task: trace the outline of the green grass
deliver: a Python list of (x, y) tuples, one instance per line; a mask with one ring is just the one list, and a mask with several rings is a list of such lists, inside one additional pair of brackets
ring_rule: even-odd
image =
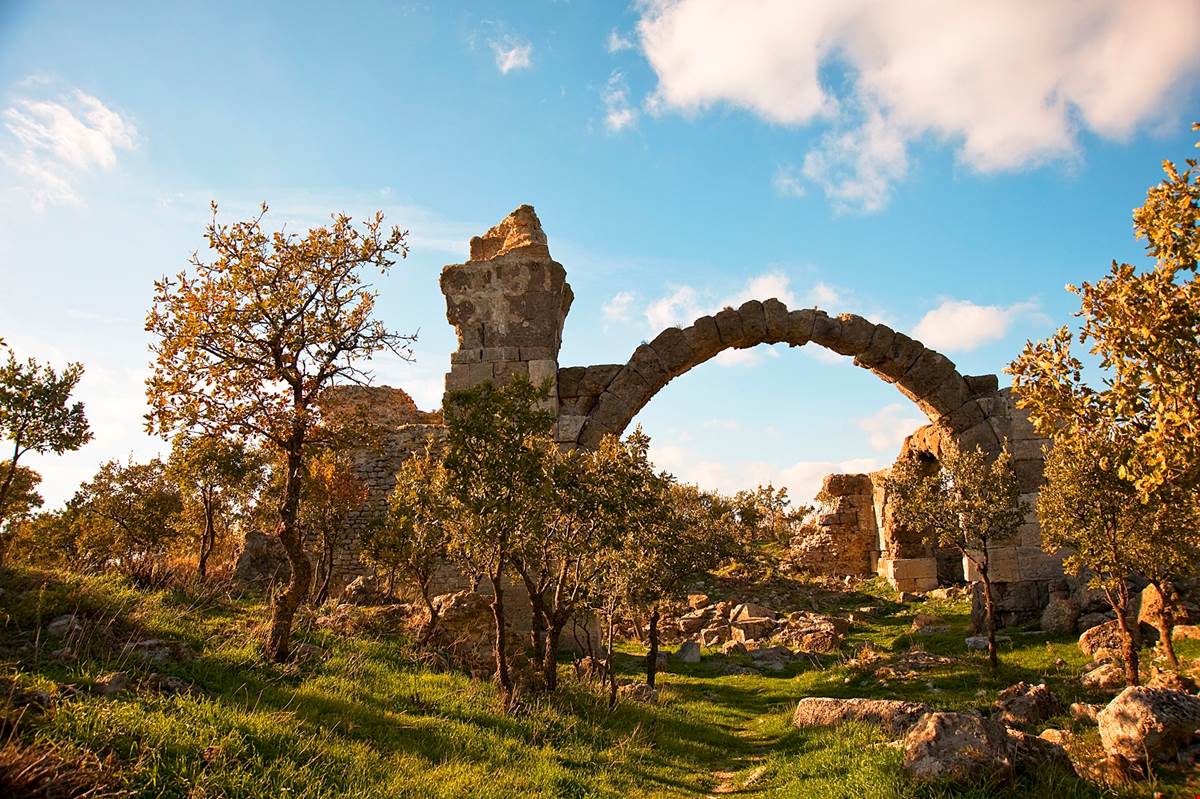
[[(920, 700), (948, 709), (985, 708), (1000, 689), (1017, 680), (1048, 681), (1066, 702), (1088, 699), (1072, 677), (1083, 659), (1072, 641), (1015, 633), (1000, 677), (989, 677), (982, 657), (962, 651), (967, 609), (963, 603), (925, 603), (915, 611), (943, 616), (954, 626), (950, 634), (921, 638), (908, 635), (914, 609), (891, 603), (865, 625), (855, 625), (845, 654), (805, 660), (776, 675), (724, 676), (725, 657), (711, 652), (696, 666), (674, 666), (660, 677), (661, 703), (653, 706), (622, 702), (613, 712), (590, 686), (576, 682), (568, 665), (556, 695), (528, 698), (514, 715), (503, 714), (494, 687), (455, 673), (434, 673), (417, 664), (402, 639), (388, 634), (337, 635), (304, 620), (297, 638), (322, 650), (323, 656), (282, 667), (266, 663), (257, 651), (266, 609), (256, 601), (198, 597), (182, 591), (139, 592), (113, 577), (81, 577), (48, 572), (9, 571), (0, 584), (0, 666), (24, 688), (87, 687), (105, 673), (122, 668), (143, 676), (147, 669), (113, 654), (126, 639), (154, 637), (186, 641), (198, 657), (158, 668), (194, 684), (196, 693), (170, 696), (138, 689), (107, 700), (85, 692), (61, 696), (53, 712), (22, 719), (17, 734), (22, 742), (115, 758), (124, 787), (142, 797), (639, 797), (703, 797), (722, 785), (758, 797), (1086, 797), (1110, 795), (1070, 775), (1039, 772), (1011, 785), (917, 786), (903, 778), (899, 754), (877, 730), (852, 725), (836, 730), (794, 730), (788, 722), (796, 699), (810, 695), (893, 697)], [(848, 661), (855, 647), (865, 642), (895, 657), (914, 644), (954, 661), (925, 671), (915, 680), (882, 680)], [(49, 656), (54, 647), (36, 632), (49, 620), (65, 612), (79, 613), (95, 631), (69, 663)], [(834, 598), (847, 610), (889, 593), (874, 582), (861, 594)], [(626, 646), (616, 661), (630, 679), (642, 668), (638, 650)], [(1159, 783), (1148, 790), (1184, 790)]]

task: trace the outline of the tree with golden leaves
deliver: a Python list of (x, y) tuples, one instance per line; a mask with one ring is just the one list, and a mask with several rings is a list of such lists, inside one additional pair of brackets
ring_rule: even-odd
[(369, 381), (363, 361), (384, 350), (410, 360), (412, 336), (395, 335), (373, 316), (377, 293), (364, 278), (364, 269), (373, 268), (386, 275), (396, 257), (407, 255), (406, 233), (395, 227), (387, 231), (379, 212), (358, 228), (347, 215), (335, 215), (329, 225), (313, 228), (302, 236), (284, 231), (268, 232), (262, 227), (267, 205), (256, 217), (230, 225), (218, 223), (216, 203), (205, 236), (214, 257), (208, 262), (193, 254), (191, 270), (156, 282), (154, 300), (145, 325), (154, 336), (152, 374), (147, 380), (148, 430), (166, 437), (184, 430), (237, 437), (272, 448), (284, 466), (283, 489), (278, 500), (276, 533), (292, 567), (288, 585), (274, 604), (266, 646), (267, 655), (278, 662), (288, 659), (293, 616), (310, 589), (312, 570), (298, 524), (302, 483), (311, 451), (320, 444), (318, 395), (332, 384)]

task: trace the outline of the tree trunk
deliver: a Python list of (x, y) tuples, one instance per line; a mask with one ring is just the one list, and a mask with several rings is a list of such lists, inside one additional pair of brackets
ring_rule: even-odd
[(507, 658), (506, 619), (500, 574), (488, 575), (493, 591), (492, 609), (495, 627), (495, 638), (494, 649), (496, 668), (496, 677), (501, 689), (505, 711), (512, 709), (514, 693)]
[(1119, 607), (1115, 607), (1119, 629), (1121, 633), (1123, 654), (1125, 669), (1125, 678), (1128, 686), (1137, 686), (1139, 682), (1139, 667), (1137, 647), (1133, 631), (1129, 624), (1127, 592), (1120, 592)]
[(1173, 604), (1169, 598), (1169, 592), (1158, 582), (1152, 582), (1160, 597), (1160, 609), (1155, 621), (1160, 637), (1159, 644), (1166, 659), (1171, 668), (1178, 671), (1180, 664), (1172, 640), (1174, 609)]
[(993, 675), (998, 673), (999, 667), (996, 638), (996, 630), (994, 600), (992, 589), (992, 585), (985, 566), (980, 570), (984, 589), (985, 620), (987, 629), (989, 666)]
[(614, 665), (614, 644), (615, 611), (608, 614), (607, 625), (607, 652), (605, 670), (609, 685), (609, 709), (614, 708), (616, 704), (617, 692), (617, 680)]
[(429, 614), (429, 620), (419, 639), (419, 645), (423, 645), (427, 643), (435, 631), (440, 620), (439, 615), (431, 600), (430, 593), (430, 580), (427, 579), (420, 582), (420, 590), (421, 596)]
[(321, 605), (328, 601), (331, 581), (334, 568), (334, 548), (332, 538), (327, 529), (322, 532), (322, 550), (319, 565), (319, 576), (321, 580), (319, 588), (314, 598), (314, 604)]
[(266, 646), (266, 652), (269, 658), (276, 662), (285, 662), (290, 656), (291, 633), (295, 613), (308, 594), (312, 579), (312, 567), (304, 550), (303, 542), (296, 522), (298, 513), (303, 461), (300, 448), (302, 444), (296, 444), (292, 452), (288, 453), (284, 496), (279, 509), (280, 520), (277, 535), (287, 555), (291, 569), (287, 589), (277, 597), (273, 607), (271, 623)]
[(212, 499), (206, 496), (203, 500), (204, 522), (199, 551), (197, 572), (199, 581), (205, 582), (207, 574), (207, 562), (215, 546), (215, 528), (213, 504)]
[(545, 637), (543, 659), (543, 676), (547, 691), (554, 691), (557, 686), (558, 650), (561, 637), (561, 632), (567, 620), (555, 618), (550, 621)]
[(655, 604), (650, 613), (648, 623), (648, 650), (646, 658), (646, 683), (649, 688), (653, 689), (655, 685), (657, 669), (657, 660), (659, 649), (658, 624), (660, 616), (659, 608)]

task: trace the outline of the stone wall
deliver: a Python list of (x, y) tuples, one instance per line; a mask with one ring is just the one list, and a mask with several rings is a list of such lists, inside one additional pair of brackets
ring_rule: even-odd
[(879, 553), (877, 548), (878, 531), (873, 497), (874, 487), (871, 476), (864, 474), (833, 474), (826, 477), (819, 495), (820, 507), (815, 524), (802, 539), (793, 544), (793, 560), (808, 573), (834, 575), (868, 575), (874, 572)]

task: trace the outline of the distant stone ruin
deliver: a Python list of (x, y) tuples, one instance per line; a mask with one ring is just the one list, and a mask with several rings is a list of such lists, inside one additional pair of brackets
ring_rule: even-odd
[[(1031, 506), (1042, 481), (1042, 442), (994, 375), (963, 376), (948, 358), (898, 331), (853, 314), (830, 315), (816, 308), (790, 310), (776, 298), (757, 299), (698, 319), (685, 328), (670, 327), (637, 348), (624, 363), (561, 367), (559, 357), (564, 324), (574, 297), (563, 266), (551, 258), (546, 235), (533, 208), (524, 204), (486, 233), (471, 240), (469, 261), (444, 267), (440, 283), (458, 342), (444, 383), (447, 392), (488, 381), (503, 382), (517, 375), (552, 383), (551, 407), (558, 414), (554, 435), (562, 447), (595, 447), (606, 433), (622, 434), (633, 418), (665, 384), (725, 350), (774, 343), (821, 346), (845, 356), (901, 391), (930, 421), (906, 440), (903, 451), (920, 453), (934, 463), (947, 442), (995, 454), (1007, 445)], [(893, 523), (880, 474), (829, 476), (818, 526), (831, 544), (825, 571), (847, 574), (881, 574), (900, 590), (918, 591), (974, 575)], [(406, 456), (445, 435), (438, 417), (421, 414), (388, 388), (357, 388), (343, 397), (389, 419), (391, 437), (380, 450), (362, 453), (358, 464), (370, 487), (373, 507), (385, 501), (394, 473)], [(1037, 519), (1032, 513), (1016, 542), (991, 553), (1002, 613), (1011, 619), (1030, 617), (1044, 607), (1053, 583), (1062, 579), (1061, 560), (1041, 552)], [(339, 562), (342, 581), (365, 571), (352, 544)]]

